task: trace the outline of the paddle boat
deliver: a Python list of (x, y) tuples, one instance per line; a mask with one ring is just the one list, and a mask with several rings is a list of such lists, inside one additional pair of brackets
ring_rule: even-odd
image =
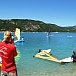
[[(14, 43), (19, 42), (25, 42), (24, 37), (21, 37), (20, 34), (20, 29), (18, 28), (16, 28), (14, 32)], [(15, 39), (16, 37), (16, 41)]]

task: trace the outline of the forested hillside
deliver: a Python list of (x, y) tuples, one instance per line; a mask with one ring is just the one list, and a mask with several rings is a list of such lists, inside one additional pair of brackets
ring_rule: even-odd
[(2, 31), (9, 30), (14, 31), (15, 28), (20, 28), (22, 32), (48, 32), (46, 31), (51, 30), (51, 32), (68, 32), (66, 31), (72, 32), (76, 32), (76, 27), (75, 26), (71, 27), (61, 27), (55, 24), (51, 24), (50, 22), (50, 24), (42, 22), (42, 21), (31, 20), (25, 19), (17, 19), (5, 20), (1, 20), (0, 18), (0, 31)]

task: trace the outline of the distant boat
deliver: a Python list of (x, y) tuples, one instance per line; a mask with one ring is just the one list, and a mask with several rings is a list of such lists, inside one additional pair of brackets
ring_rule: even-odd
[(70, 38), (70, 37), (74, 37), (70, 35), (66, 36)]
[(51, 34), (50, 33), (50, 28), (47, 33), (46, 37), (49, 37), (53, 35)]
[(24, 38), (22, 37), (21, 39), (20, 34), (20, 29), (19, 28), (15, 28), (14, 35), (16, 38), (17, 36), (17, 40), (13, 41), (16, 43), (17, 42), (24, 42)]
[[(74, 36), (68, 35), (67, 37), (70, 38)], [(70, 33), (69, 30), (68, 31), (67, 29), (68, 33)]]
[(57, 33), (59, 32), (55, 32), (53, 33)]

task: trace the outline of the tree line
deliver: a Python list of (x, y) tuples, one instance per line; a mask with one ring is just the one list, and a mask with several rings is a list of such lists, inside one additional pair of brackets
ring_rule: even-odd
[(1, 20), (0, 18), (0, 31), (4, 31), (9, 30), (13, 32), (15, 28), (19, 28), (21, 31), (22, 32), (47, 32), (49, 30), (52, 32), (69, 32), (67, 31), (72, 32), (76, 32), (76, 26), (68, 27), (61, 27), (55, 24), (48, 23), (44, 23), (43, 21), (32, 20), (24, 19), (17, 19), (5, 20)]

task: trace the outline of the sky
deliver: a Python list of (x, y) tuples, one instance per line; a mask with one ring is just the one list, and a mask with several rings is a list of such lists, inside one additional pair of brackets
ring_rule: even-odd
[(65, 27), (66, 26), (72, 26), (76, 25), (76, 0), (0, 0), (0, 19), (28, 19), (42, 21), (45, 23), (47, 23), (56, 24), (56, 25)]

